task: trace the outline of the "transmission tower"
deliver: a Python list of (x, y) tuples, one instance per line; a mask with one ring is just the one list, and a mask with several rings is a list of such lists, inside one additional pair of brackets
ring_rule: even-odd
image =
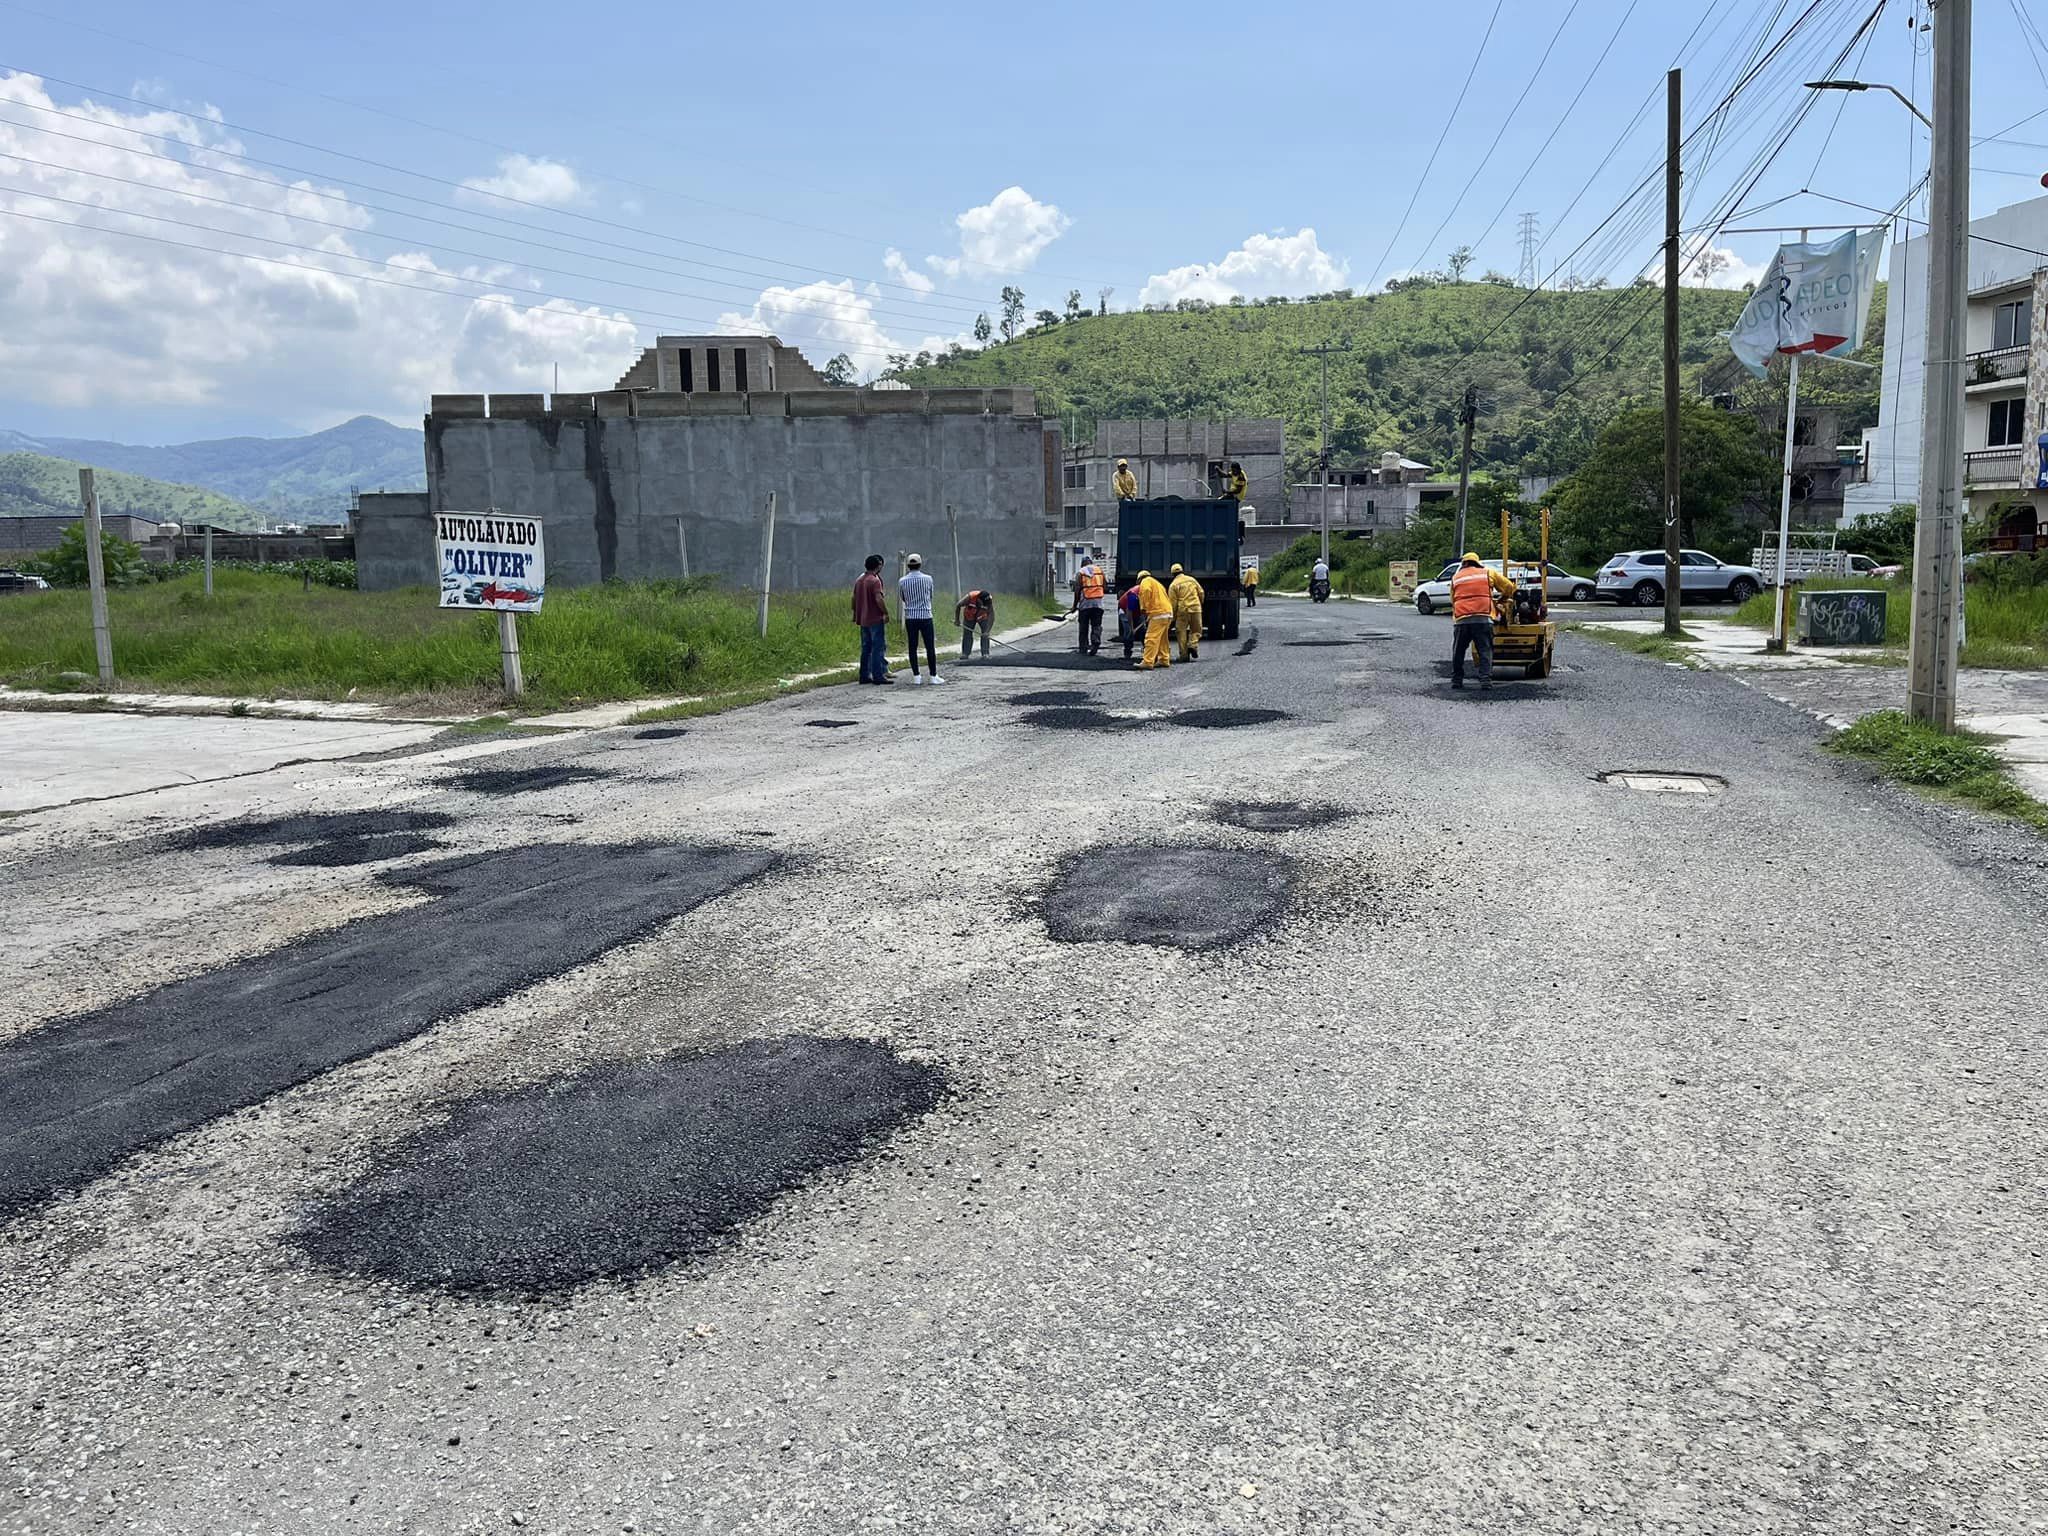
[(1539, 218), (1537, 212), (1523, 212), (1519, 217), (1519, 228), (1521, 253), (1517, 276), (1517, 285), (1525, 289), (1533, 289), (1538, 285), (1539, 275), (1537, 261)]

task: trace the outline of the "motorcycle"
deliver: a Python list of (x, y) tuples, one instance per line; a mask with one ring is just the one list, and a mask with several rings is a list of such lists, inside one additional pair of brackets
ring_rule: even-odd
[(1330, 594), (1330, 581), (1326, 578), (1312, 578), (1309, 587), (1309, 594), (1313, 602), (1318, 603), (1326, 602)]

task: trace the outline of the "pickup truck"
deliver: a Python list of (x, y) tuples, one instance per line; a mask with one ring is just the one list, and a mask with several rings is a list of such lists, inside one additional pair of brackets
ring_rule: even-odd
[(1166, 497), (1126, 500), (1119, 504), (1116, 592), (1120, 596), (1137, 582), (1140, 571), (1150, 571), (1163, 585), (1173, 564), (1180, 563), (1204, 588), (1204, 633), (1207, 638), (1233, 639), (1238, 636), (1242, 533), (1239, 502), (1231, 499), (1196, 500)]
[[(1884, 579), (1885, 569), (1878, 561), (1868, 556), (1839, 550), (1803, 549), (1794, 548), (1786, 551), (1787, 580), (1799, 581), (1814, 577), (1869, 577), (1874, 580)], [(1762, 574), (1765, 586), (1776, 584), (1777, 552), (1774, 548), (1752, 548), (1750, 565)]]

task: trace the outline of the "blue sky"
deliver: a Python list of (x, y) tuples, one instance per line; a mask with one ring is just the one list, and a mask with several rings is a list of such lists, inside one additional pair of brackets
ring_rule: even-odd
[[(496, 5), (488, 9), (365, 1), (342, 10), (231, 0), (178, 8), (113, 0), (89, 7), (0, 3), (0, 67), (22, 73), (1, 89), (0, 258), (0, 423), (29, 431), (149, 439), (313, 429), (362, 411), (410, 421), (434, 390), (509, 389), (605, 387), (655, 333), (770, 325), (819, 362), (844, 349), (863, 364), (961, 336), (1008, 281), (1037, 309), (1113, 287), (1111, 304), (1367, 286), (1475, 244), (1475, 272), (1518, 268), (1517, 213), (1542, 218), (1544, 275), (1627, 282), (1655, 253), (1661, 209), (1652, 184), (1574, 260), (1569, 253), (1625, 201), (1662, 153), (1662, 72), (1684, 53), (1691, 127), (1743, 66), (1812, 4), (1816, 14), (1690, 157), (1689, 224), (1748, 181), (1748, 158), (1871, 8), (1868, 0), (1456, 0), (1401, 7), (917, 8)], [(1926, 144), (1899, 103), (1875, 93), (1825, 98), (1755, 186), (1736, 225), (1840, 222), (1859, 213), (1798, 189), (1888, 207), (1923, 173)], [(1973, 128), (1985, 135), (2048, 106), (2048, 0), (1978, 0)], [(1842, 71), (1928, 96), (1920, 7), (1894, 0)], [(1972, 198), (1978, 212), (2042, 193), (2047, 115), (1976, 151)], [(1706, 280), (1734, 284), (1768, 260), (1775, 234), (1703, 240), (1726, 258)]]

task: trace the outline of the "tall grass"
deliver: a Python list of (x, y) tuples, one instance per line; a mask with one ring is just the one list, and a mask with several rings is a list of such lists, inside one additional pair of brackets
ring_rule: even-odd
[[(1965, 589), (1965, 641), (1961, 664), (1974, 667), (2048, 668), (2048, 585), (2027, 587), (1970, 582)], [(1912, 591), (1909, 581), (1887, 583), (1886, 646), (1906, 646), (1910, 638)], [(1763, 592), (1737, 608), (1731, 622), (1764, 629), (1771, 627), (1774, 593)], [(1808, 589), (1869, 589), (1874, 584), (1866, 578), (1815, 578), (1802, 584)]]
[[(117, 686), (258, 696), (436, 698), (495, 695), (500, 677), (495, 615), (440, 611), (431, 588), (375, 593), (316, 587), (308, 592), (266, 576), (224, 570), (210, 600), (194, 576), (108, 594)], [(772, 599), (767, 636), (756, 637), (756, 599), (703, 579), (565, 589), (551, 593), (542, 612), (519, 619), (528, 702), (534, 706), (734, 690), (855, 662), (859, 644), (847, 591), (790, 593)], [(0, 600), (0, 680), (24, 686), (62, 686), (58, 674), (95, 669), (86, 593), (62, 591)], [(998, 600), (998, 620), (1007, 627), (1044, 611), (1035, 597), (1012, 597)], [(941, 641), (959, 634), (946, 612), (938, 623)]]

